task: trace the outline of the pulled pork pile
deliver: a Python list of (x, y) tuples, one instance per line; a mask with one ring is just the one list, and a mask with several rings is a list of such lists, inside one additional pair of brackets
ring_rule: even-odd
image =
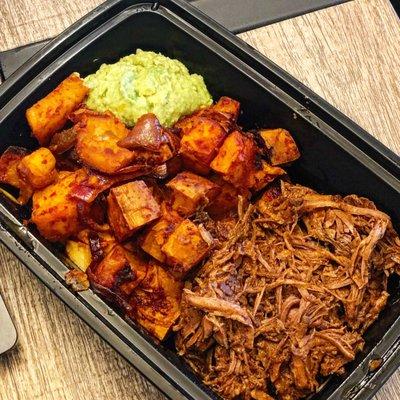
[(255, 205), (250, 205), (245, 212), (239, 208), (239, 217), (229, 236), (215, 251), (203, 267), (192, 285), (184, 290), (181, 318), (177, 327), (176, 345), (179, 352), (213, 389), (226, 399), (234, 398), (264, 400), (276, 398), (287, 400), (303, 398), (317, 389), (322, 378), (328, 375), (343, 373), (345, 364), (352, 360), (364, 345), (362, 335), (384, 307), (388, 298), (387, 279), (390, 273), (400, 272), (400, 241), (387, 215), (377, 210), (371, 201), (354, 195), (345, 197), (321, 195), (306, 187), (283, 182), (280, 187), (268, 191)]

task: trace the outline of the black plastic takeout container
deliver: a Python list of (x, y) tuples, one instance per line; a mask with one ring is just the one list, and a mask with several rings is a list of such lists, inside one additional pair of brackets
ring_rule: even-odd
[[(383, 210), (392, 216), (395, 227), (400, 228), (400, 159), (347, 118), (267, 59), (183, 0), (170, 0), (140, 3), (132, 0), (111, 0), (101, 5), (54, 40), (23, 66), (0, 87), (0, 152), (4, 151), (10, 144), (34, 148), (38, 144), (31, 138), (24, 114), (27, 108), (54, 88), (61, 80), (74, 71), (79, 71), (83, 76), (94, 71), (104, 62), (113, 62), (139, 48), (157, 51), (182, 61), (191, 71), (202, 74), (214, 98), (225, 95), (238, 99), (241, 103), (243, 112), (239, 121), (245, 128), (264, 127), (285, 127), (293, 134), (303, 155), (291, 168), (289, 173), (294, 181), (305, 184), (326, 193), (357, 194), (370, 198)], [(64, 275), (67, 270), (66, 261), (56, 247), (47, 243), (34, 231), (27, 230), (22, 223), (27, 212), (13, 205), (4, 197), (0, 197), (0, 239), (33, 273), (115, 349), (168, 396), (173, 399), (210, 399), (217, 398), (172, 351), (172, 343), (160, 344), (123, 319), (90, 290), (75, 294), (64, 284)], [(392, 278), (389, 285), (391, 295), (387, 306), (377, 321), (367, 332), (365, 350), (348, 366), (346, 375), (329, 379), (316, 396), (322, 400), (370, 399), (400, 363), (400, 302), (399, 279)], [(368, 370), (369, 360), (383, 358), (383, 365), (373, 373)]]

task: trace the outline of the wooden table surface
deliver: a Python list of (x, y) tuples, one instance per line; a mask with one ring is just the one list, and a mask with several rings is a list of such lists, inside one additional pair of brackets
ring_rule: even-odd
[[(388, 0), (357, 0), (242, 34), (241, 38), (270, 58), (350, 117), (398, 154), (400, 153), (400, 23)], [(161, 394), (53, 295), (4, 247), (0, 247), (0, 290), (16, 324), (19, 334), (18, 345), (12, 352), (0, 358), (0, 400), (104, 400), (165, 399)], [(54, 36), (98, 4), (102, 0), (46, 0), (0, 0), (0, 51), (42, 39)], [(376, 400), (400, 400), (400, 371), (397, 371), (376, 396)]]

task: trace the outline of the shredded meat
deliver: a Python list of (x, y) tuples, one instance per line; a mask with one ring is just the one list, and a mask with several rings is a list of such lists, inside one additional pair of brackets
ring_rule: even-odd
[[(362, 335), (384, 308), (388, 297), (387, 280), (389, 274), (400, 272), (400, 241), (387, 215), (377, 209), (369, 200), (355, 196), (344, 197), (321, 195), (305, 187), (282, 182), (280, 191), (273, 196), (266, 195), (244, 211), (239, 205), (238, 217), (222, 235), (217, 229), (218, 244), (210, 258), (203, 266), (194, 282), (184, 291), (181, 317), (177, 326), (176, 345), (179, 352), (213, 389), (226, 399), (278, 399), (289, 400), (302, 398), (317, 390), (326, 375), (343, 373), (345, 364), (352, 360), (364, 345)], [(207, 218), (203, 217), (203, 222), (208, 229)]]

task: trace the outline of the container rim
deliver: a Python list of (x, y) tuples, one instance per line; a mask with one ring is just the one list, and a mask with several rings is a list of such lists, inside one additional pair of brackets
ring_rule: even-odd
[[(352, 143), (388, 173), (396, 178), (400, 176), (400, 158), (353, 122), (276, 65), (211, 19), (183, 0), (168, 0), (143, 2), (132, 0), (108, 0), (77, 22), (48, 44), (19, 69), (4, 83), (0, 86), (0, 107), (2, 108), (25, 87), (29, 74), (37, 74), (44, 70), (51, 60), (55, 59), (100, 25), (118, 14), (128, 7), (134, 6), (145, 11), (151, 9), (155, 11), (161, 6), (174, 13), (218, 44), (222, 45), (244, 63), (251, 66), (256, 72), (265, 76), (279, 88), (295, 100), (304, 105), (304, 110), (312, 113), (326, 122), (335, 131), (341, 132), (341, 136)], [(156, 371), (158, 367), (151, 364), (145, 355), (134, 353), (125, 340), (113, 330), (112, 325), (102, 319), (89, 304), (85, 294), (77, 296), (70, 291), (57, 276), (49, 272), (44, 261), (40, 256), (40, 249), (27, 245), (33, 239), (21, 231), (21, 226), (9, 215), (4, 207), (0, 204), (0, 210), (3, 214), (0, 221), (4, 228), (0, 230), (0, 240), (44, 283), (76, 313), (119, 352), (139, 369), (169, 397), (178, 399), (182, 398), (205, 399), (211, 398), (200, 386), (190, 385), (192, 390), (200, 395), (194, 397), (180, 385)], [(371, 398), (399, 364), (400, 340), (394, 328), (400, 321), (400, 315), (396, 322), (385, 334), (384, 339), (378, 345), (374, 356), (384, 356), (384, 363), (377, 373), (370, 375), (364, 374), (365, 366), (372, 357), (366, 357), (363, 361), (331, 395), (329, 400), (345, 394), (342, 389), (358, 384), (357, 391), (351, 398), (359, 400)], [(103, 307), (109, 312), (104, 302)]]

